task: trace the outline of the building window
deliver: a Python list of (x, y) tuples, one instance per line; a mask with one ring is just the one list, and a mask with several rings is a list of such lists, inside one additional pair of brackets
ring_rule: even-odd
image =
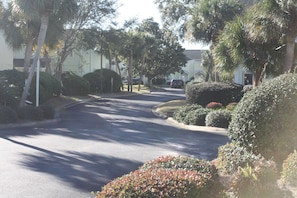
[(244, 74), (244, 85), (252, 85), (253, 83), (253, 74)]

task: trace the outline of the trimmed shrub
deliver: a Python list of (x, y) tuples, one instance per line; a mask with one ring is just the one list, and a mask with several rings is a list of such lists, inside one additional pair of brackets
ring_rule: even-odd
[(8, 106), (15, 109), (15, 107), (17, 107), (19, 103), (19, 98), (20, 94), (16, 87), (10, 87), (10, 85), (8, 83), (4, 82), (5, 83), (0, 83), (0, 105), (4, 106)]
[(242, 92), (245, 94), (246, 93), (250, 91), (254, 88), (253, 85), (245, 85), (243, 88)]
[(184, 123), (184, 120), (188, 113), (194, 110), (203, 108), (203, 107), (199, 105), (194, 104), (192, 105), (186, 105), (179, 108), (173, 113), (173, 119), (177, 120), (176, 121)]
[[(62, 88), (61, 84), (56, 78), (49, 74), (45, 72), (40, 72), (39, 89), (39, 100), (40, 104), (43, 104), (44, 103), (55, 96), (59, 96), (61, 94)], [(32, 81), (29, 92), (28, 100), (32, 102), (34, 104), (36, 104), (36, 75), (35, 75)]]
[(263, 83), (258, 87), (245, 94), (241, 101), (238, 104), (233, 114), (231, 122), (229, 126), (228, 133), (231, 140), (238, 141), (240, 145), (245, 147), (256, 154), (260, 154), (267, 159), (273, 158), (280, 166), (285, 158), (297, 148), (297, 124), (296, 120), (297, 114), (297, 107), (296, 103), (297, 99), (297, 74), (285, 74)]
[(197, 197), (218, 197), (222, 187), (219, 182), (216, 167), (209, 162), (183, 156), (173, 157), (175, 156), (164, 156), (147, 162), (137, 170), (114, 180), (103, 187), (101, 192), (97, 192), (97, 198), (110, 197), (148, 197), (146, 198), (155, 197), (190, 197), (188, 198)]
[(10, 87), (14, 87), (18, 90), (19, 94), (20, 95), (23, 89), (25, 81), (25, 76), (24, 72), (22, 72), (14, 69), (12, 70), (6, 70), (0, 71), (0, 79), (6, 82)]
[(258, 160), (254, 162), (253, 166), (246, 165), (245, 167), (239, 168), (236, 174), (234, 174), (231, 180), (232, 182), (231, 186), (236, 197), (245, 198), (255, 197), (268, 198), (275, 198), (286, 197), (278, 186), (277, 181), (277, 173), (276, 164), (272, 161), (267, 161), (263, 159)]
[(215, 127), (228, 128), (229, 124), (231, 121), (231, 117), (232, 115), (230, 111), (228, 110), (216, 110), (208, 113), (205, 119), (205, 125), (208, 126)]
[(17, 111), (18, 118), (22, 120), (36, 121), (40, 121), (43, 120), (43, 112), (40, 108), (33, 106), (22, 106), (24, 107), (19, 107)]
[(220, 103), (224, 106), (232, 102), (239, 102), (242, 97), (243, 93), (242, 92), (242, 86), (240, 85), (231, 84), (214, 82), (205, 82), (203, 83), (193, 84), (187, 85), (186, 92), (186, 99), (187, 103), (192, 104), (198, 104), (204, 107), (209, 103), (212, 102), (216, 102)]
[(204, 108), (200, 108), (189, 112), (184, 119), (183, 123), (184, 123), (188, 125), (194, 125), (201, 126), (205, 126), (205, 119), (207, 115), (210, 111), (209, 109)]
[(43, 118), (46, 119), (53, 119), (55, 116), (55, 111), (54, 107), (53, 107), (49, 105), (41, 105), (38, 107), (42, 110), (43, 114)]
[(211, 177), (218, 177), (218, 173), (216, 167), (208, 161), (204, 160), (200, 160), (196, 158), (192, 158), (184, 156), (163, 156), (147, 162), (143, 164), (144, 165), (140, 167), (140, 170), (157, 169), (162, 169), (183, 170), (187, 170), (196, 171), (205, 174), (209, 174), (213, 176)]
[(13, 123), (17, 122), (17, 114), (12, 108), (5, 106), (0, 106), (0, 124), (4, 124)]
[(214, 197), (214, 191), (212, 191), (214, 184), (212, 180), (208, 178), (203, 176), (197, 171), (183, 170), (157, 169), (153, 169), (149, 170), (137, 170), (129, 174), (122, 177), (118, 178), (104, 186), (101, 191), (96, 194), (96, 198), (117, 197), (139, 197), (143, 198), (160, 197), (183, 197), (187, 198), (198, 197)]
[(235, 142), (231, 142), (221, 146), (218, 149), (217, 166), (219, 170), (228, 174), (231, 174), (237, 171), (239, 167), (244, 167), (248, 165), (252, 166), (253, 162), (254, 162), (259, 159), (260, 159), (260, 156), (256, 156), (256, 155), (250, 152), (245, 148), (240, 146), (239, 144)]
[(297, 153), (295, 150), (293, 153), (289, 154), (289, 155), (284, 161), (282, 167), (283, 168), (281, 174), (282, 179), (287, 183), (288, 183), (294, 186), (297, 186)]
[(221, 103), (217, 102), (211, 102), (207, 104), (206, 108), (211, 109), (221, 109), (223, 107)]
[(62, 78), (61, 78), (63, 86), (63, 95), (70, 96), (81, 96), (88, 95), (90, 92), (90, 85), (89, 81), (84, 78), (77, 75), (72, 72), (67, 72), (62, 74)]
[[(86, 74), (82, 77), (89, 81), (90, 85), (90, 91), (93, 93), (100, 93), (101, 91), (101, 81), (102, 83), (102, 91), (103, 93), (114, 92), (120, 92), (120, 89), (122, 85), (122, 81), (120, 76), (115, 72), (111, 70), (107, 69), (102, 69), (102, 81), (101, 78), (101, 70), (99, 69), (100, 70), (95, 70), (94, 72)], [(113, 85), (112, 87), (111, 80), (112, 78), (113, 80)]]
[(229, 103), (226, 107), (227, 110), (232, 111), (234, 110), (237, 105), (237, 103), (235, 102), (231, 102), (233, 103)]

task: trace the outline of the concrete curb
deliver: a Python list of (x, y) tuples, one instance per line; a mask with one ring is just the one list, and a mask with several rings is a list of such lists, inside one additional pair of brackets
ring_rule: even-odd
[(163, 118), (161, 119), (166, 119), (166, 121), (173, 125), (182, 129), (186, 129), (188, 130), (200, 132), (211, 133), (220, 135), (227, 136), (227, 129), (223, 128), (213, 127), (202, 126), (190, 125), (186, 125), (182, 123), (180, 123), (175, 120), (171, 117), (167, 117), (169, 116), (163, 114), (159, 112), (158, 111), (158, 107), (159, 105), (153, 107), (152, 112), (158, 117)]
[(76, 105), (85, 103), (100, 99), (107, 98), (115, 98), (123, 96), (132, 96), (138, 94), (136, 93), (127, 94), (105, 94), (98, 96), (100, 95), (89, 95), (89, 98), (84, 99), (79, 101), (75, 101), (65, 105), (56, 111), (55, 118), (46, 120), (38, 121), (14, 123), (4, 124), (0, 124), (0, 129), (5, 129), (21, 127), (28, 127), (37, 126), (45, 124), (54, 123), (60, 121), (60, 111), (64, 109), (70, 108), (76, 106)]

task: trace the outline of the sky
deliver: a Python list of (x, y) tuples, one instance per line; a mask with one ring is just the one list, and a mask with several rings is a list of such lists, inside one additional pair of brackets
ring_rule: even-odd
[[(119, 23), (123, 23), (126, 20), (128, 20), (132, 18), (138, 18), (139, 22), (140, 22), (144, 19), (148, 18), (153, 17), (155, 22), (161, 23), (161, 15), (157, 7), (158, 6), (154, 4), (154, 0), (118, 0), (118, 3), (122, 5), (118, 10), (119, 17), (118, 18)], [(193, 44), (187, 42), (182, 44), (184, 48), (189, 49), (187, 50), (194, 49), (206, 49), (207, 47), (200, 44)]]

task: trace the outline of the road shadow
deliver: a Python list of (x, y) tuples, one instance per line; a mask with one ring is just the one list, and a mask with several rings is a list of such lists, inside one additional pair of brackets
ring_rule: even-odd
[(112, 157), (113, 156), (108, 156), (95, 154), (74, 152), (69, 152), (62, 154), (45, 149), (7, 138), (4, 139), (18, 145), (20, 145), (40, 152), (38, 155), (25, 153), (23, 155), (24, 159), (20, 162), (20, 165), (30, 170), (49, 174), (56, 177), (60, 180), (68, 183), (75, 188), (85, 192), (99, 191), (105, 184), (117, 177), (119, 177), (136, 169), (142, 165), (142, 163), (138, 161)]

